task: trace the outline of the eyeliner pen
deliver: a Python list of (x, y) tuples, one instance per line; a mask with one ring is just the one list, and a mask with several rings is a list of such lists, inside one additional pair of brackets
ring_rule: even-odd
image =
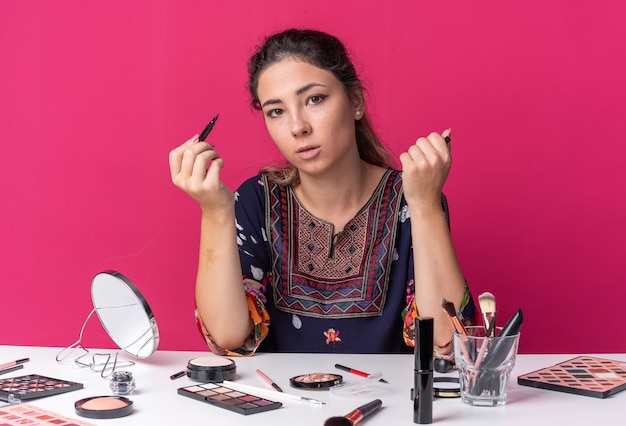
[(170, 375), (170, 379), (173, 380), (177, 379), (186, 375), (187, 373), (186, 369), (181, 371), (174, 374)]
[(198, 140), (200, 141), (204, 141), (211, 131), (215, 124), (219, 116), (219, 112), (208, 124), (204, 129), (200, 135)]

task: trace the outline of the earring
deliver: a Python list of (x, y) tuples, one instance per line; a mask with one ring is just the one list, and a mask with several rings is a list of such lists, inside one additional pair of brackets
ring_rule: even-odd
[(355, 114), (356, 116), (360, 116), (361, 115), (361, 111), (356, 111)]

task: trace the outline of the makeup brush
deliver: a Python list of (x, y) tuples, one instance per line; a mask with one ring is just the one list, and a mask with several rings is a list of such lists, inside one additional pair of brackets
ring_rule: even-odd
[(484, 358), (486, 350), (490, 344), (490, 337), (495, 337), (496, 311), (496, 303), (495, 296), (489, 292), (485, 292), (478, 296), (479, 305), (483, 316), (483, 318), (485, 333), (485, 337), (483, 340), (474, 364), (474, 368), (477, 369), (481, 364)]
[(495, 297), (492, 293), (488, 292), (483, 292), (478, 298), (479, 305), (483, 316), (485, 331), (485, 337), (495, 337), (495, 326), (497, 313), (496, 308), (496, 301)]
[(376, 399), (353, 410), (344, 416), (337, 416), (328, 418), (324, 423), (324, 426), (349, 426), (358, 425), (363, 420), (369, 417), (379, 410), (382, 406), (382, 402), (380, 399)]
[[(457, 314), (456, 309), (453, 302), (448, 301), (443, 297), (441, 304), (445, 312), (456, 333), (462, 336), (467, 336), (467, 332), (465, 328), (458, 318)], [(470, 354), (466, 345), (467, 337), (462, 337), (463, 343), (461, 346), (461, 350), (464, 356), (468, 363), (472, 363)]]
[(464, 327), (460, 321), (457, 315), (456, 309), (453, 302), (447, 301), (444, 297), (441, 302), (441, 305), (448, 315), (448, 317), (453, 327), (458, 334), (467, 335), (467, 333)]

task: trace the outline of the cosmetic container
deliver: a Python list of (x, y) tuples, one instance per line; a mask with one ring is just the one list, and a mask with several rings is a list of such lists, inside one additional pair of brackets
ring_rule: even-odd
[(110, 381), (110, 387), (114, 395), (131, 395), (135, 388), (135, 381), (131, 372), (125, 371), (119, 371), (113, 373)]

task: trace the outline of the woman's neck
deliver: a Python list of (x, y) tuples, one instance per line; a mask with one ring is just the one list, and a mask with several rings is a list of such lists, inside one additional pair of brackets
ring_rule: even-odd
[(338, 232), (343, 229), (346, 223), (353, 218), (371, 197), (386, 169), (366, 163), (360, 160), (359, 164), (349, 170), (343, 170), (335, 175), (328, 174), (323, 176), (300, 175), (300, 182), (294, 189), (301, 203), (309, 212), (317, 217), (333, 224)]

